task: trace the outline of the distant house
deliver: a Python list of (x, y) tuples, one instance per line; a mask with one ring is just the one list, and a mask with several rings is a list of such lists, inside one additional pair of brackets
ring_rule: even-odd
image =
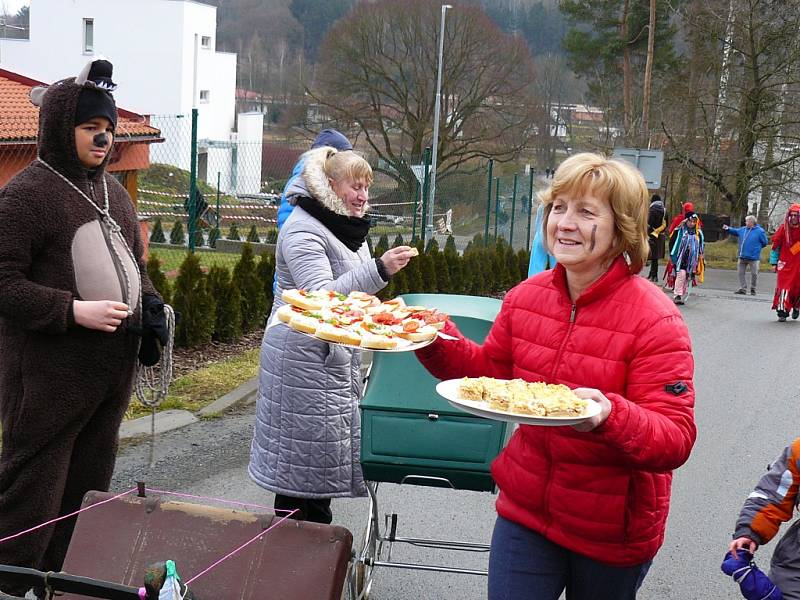
[(259, 92), (242, 88), (236, 88), (236, 103), (237, 111), (242, 112), (259, 112), (265, 114), (269, 113), (267, 108), (270, 98)]
[[(36, 157), (36, 145), (38, 133), (38, 108), (29, 101), (30, 89), (45, 83), (0, 68), (0, 186), (2, 186)], [(126, 188), (135, 202), (137, 197), (137, 172), (150, 166), (150, 144), (163, 142), (159, 130), (149, 124), (146, 118), (118, 107), (119, 118), (114, 145), (114, 149), (108, 169)]]
[(570, 112), (572, 121), (576, 124), (602, 124), (604, 120), (604, 114), (602, 109), (588, 105), (578, 104), (574, 104), (572, 105), (566, 105)]
[(37, 0), (30, 7), (30, 34), (28, 40), (0, 40), (0, 67), (44, 81), (52, 81), (77, 74), (89, 60), (103, 55), (114, 63), (114, 80), (119, 86), (115, 94), (118, 103), (140, 114), (151, 115), (150, 122), (162, 131), (164, 143), (154, 150), (153, 161), (166, 163), (188, 170), (191, 160), (191, 110), (198, 109), (198, 172), (200, 177), (216, 184), (218, 172), (224, 191), (260, 192), (260, 160), (252, 161), (247, 174), (241, 172), (242, 162), (236, 154), (237, 142), (260, 144), (262, 116), (251, 114), (236, 120), (236, 54), (216, 51), (217, 7), (193, 0)]

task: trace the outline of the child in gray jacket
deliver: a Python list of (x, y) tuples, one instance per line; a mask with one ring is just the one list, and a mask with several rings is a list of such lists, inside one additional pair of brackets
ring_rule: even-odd
[[(777, 533), (781, 523), (789, 521), (798, 502), (798, 489), (800, 485), (800, 437), (784, 449), (780, 457), (772, 463), (768, 471), (760, 480), (745, 502), (738, 518), (729, 551), (736, 557), (738, 551), (746, 550), (753, 554), (759, 546), (768, 543)], [(778, 587), (786, 600), (800, 600), (800, 520), (796, 520), (780, 540), (773, 553), (769, 577)]]

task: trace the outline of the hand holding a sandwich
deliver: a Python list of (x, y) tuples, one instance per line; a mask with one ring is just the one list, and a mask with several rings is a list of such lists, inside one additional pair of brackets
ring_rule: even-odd
[(381, 256), (381, 260), (385, 266), (389, 275), (392, 276), (406, 266), (412, 257), (418, 256), (419, 253), (417, 248), (408, 246), (398, 246), (388, 250)]

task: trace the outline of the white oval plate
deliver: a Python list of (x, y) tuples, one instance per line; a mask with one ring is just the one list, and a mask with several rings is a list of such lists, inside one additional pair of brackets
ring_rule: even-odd
[(587, 412), (579, 417), (544, 417), (508, 412), (490, 408), (487, 402), (459, 399), (458, 391), (462, 378), (441, 381), (436, 387), (436, 391), (453, 406), (469, 413), (486, 418), (529, 425), (560, 426), (577, 424), (598, 414), (601, 409), (599, 403), (589, 401)]

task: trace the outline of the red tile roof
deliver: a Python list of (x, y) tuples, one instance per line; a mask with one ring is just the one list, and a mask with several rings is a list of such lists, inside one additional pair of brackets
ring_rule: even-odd
[[(29, 101), (29, 94), (32, 87), (45, 84), (8, 71), (0, 69), (0, 142), (12, 142), (29, 143), (35, 141), (38, 133), (38, 108)], [(142, 116), (123, 109), (118, 109), (119, 117), (115, 138), (118, 143), (124, 143), (127, 137), (134, 137), (139, 141), (158, 141), (160, 137), (160, 130), (150, 126)]]

